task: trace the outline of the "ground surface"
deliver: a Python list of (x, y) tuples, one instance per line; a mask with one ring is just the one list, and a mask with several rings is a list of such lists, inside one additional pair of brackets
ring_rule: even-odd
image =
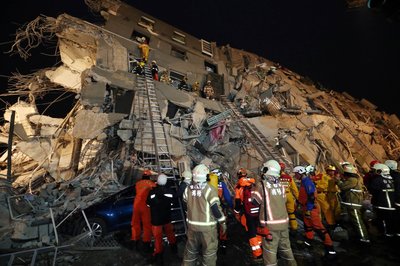
[[(348, 265), (389, 266), (400, 265), (400, 254), (397, 243), (400, 241), (400, 238), (389, 240), (372, 235), (373, 243), (369, 246), (362, 245), (355, 241), (347, 241), (335, 242), (335, 246), (338, 253), (335, 259), (325, 257), (323, 246), (320, 240), (316, 239), (312, 249), (305, 248), (301, 241), (292, 241), (292, 248), (299, 266), (305, 265), (309, 266), (314, 265)], [(149, 255), (128, 247), (128, 238), (126, 234), (119, 239), (121, 244), (120, 248), (114, 250), (98, 251), (89, 251), (76, 256), (76, 260), (70, 264), (74, 266), (91, 265), (105, 266), (134, 265), (153, 265), (147, 261)], [(263, 265), (262, 263), (252, 261), (249, 248), (245, 240), (246, 236), (242, 227), (234, 221), (230, 221), (229, 228), (230, 241), (227, 249), (226, 254), (218, 254), (217, 265), (243, 266), (248, 265)], [(167, 246), (164, 255), (164, 266), (174, 266), (181, 265), (185, 241), (184, 237), (179, 239), (178, 255), (173, 255)]]

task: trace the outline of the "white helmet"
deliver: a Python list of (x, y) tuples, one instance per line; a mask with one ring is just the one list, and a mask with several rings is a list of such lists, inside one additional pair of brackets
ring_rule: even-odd
[(293, 168), (293, 172), (295, 173), (304, 174), (306, 173), (306, 171), (305, 167), (301, 166), (297, 166)]
[(210, 172), (213, 173), (217, 175), (219, 177), (221, 177), (222, 173), (222, 171), (218, 168), (215, 169)]
[(167, 183), (167, 179), (168, 179), (166, 175), (164, 174), (160, 174), (157, 179), (157, 184), (163, 186)]
[(373, 168), (376, 172), (378, 174), (382, 176), (383, 177), (389, 177), (390, 175), (390, 169), (387, 165), (379, 163), (378, 163), (374, 165)]
[(190, 182), (192, 178), (192, 172), (189, 170), (185, 170), (181, 175), (184, 179), (185, 182)]
[(315, 167), (313, 165), (309, 165), (305, 167), (306, 173), (308, 174), (316, 172), (315, 171)]
[(263, 171), (266, 175), (275, 176), (273, 177), (278, 177), (280, 176), (280, 172), (281, 168), (279, 164), (276, 160), (269, 160), (263, 164), (263, 168), (262, 173)]
[(203, 164), (200, 164), (195, 167), (194, 168), (192, 172), (193, 180), (193, 181), (198, 182), (206, 182), (207, 178), (208, 173), (209, 175), (209, 170), (207, 166)]
[(352, 164), (348, 163), (346, 164), (344, 164), (343, 167), (343, 172), (346, 173), (353, 174), (357, 174), (357, 170)]
[(397, 170), (398, 166), (398, 165), (397, 161), (393, 160), (387, 160), (385, 161), (385, 165), (387, 165), (390, 169), (391, 170)]

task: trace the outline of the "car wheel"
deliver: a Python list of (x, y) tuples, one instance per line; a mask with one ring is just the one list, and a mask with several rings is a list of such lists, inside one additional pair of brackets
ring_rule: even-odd
[[(92, 233), (90, 237), (96, 240), (104, 236), (107, 232), (106, 224), (105, 223), (102, 219), (98, 218), (89, 218), (88, 221), (90, 225), (92, 232)], [(80, 233), (84, 233), (89, 231), (89, 230), (85, 221), (84, 221), (81, 228), (82, 228)]]

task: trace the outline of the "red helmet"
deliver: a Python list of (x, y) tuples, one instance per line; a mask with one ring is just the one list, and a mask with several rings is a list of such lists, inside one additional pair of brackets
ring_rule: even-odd
[(285, 167), (285, 163), (281, 162), (279, 162), (280, 168), (281, 166), (281, 171), (284, 171), (286, 166)]
[(240, 168), (237, 173), (238, 177), (243, 177), (247, 176), (247, 170), (244, 168)]
[(143, 171), (143, 176), (151, 176), (152, 174), (151, 170), (147, 169)]
[(370, 167), (372, 168), (375, 164), (380, 163), (378, 160), (374, 160), (370, 162)]

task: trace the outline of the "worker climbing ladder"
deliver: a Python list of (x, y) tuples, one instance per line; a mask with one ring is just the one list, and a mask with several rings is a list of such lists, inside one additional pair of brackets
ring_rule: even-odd
[(238, 124), (243, 131), (247, 139), (252, 145), (263, 159), (265, 161), (272, 159), (280, 162), (284, 162), (288, 167), (293, 167), (293, 163), (290, 158), (281, 154), (276, 149), (273, 145), (271, 145), (267, 138), (260, 132), (258, 128), (251, 123), (246, 117), (244, 117), (234, 104), (225, 97), (221, 97), (221, 100), (224, 105), (231, 110), (231, 116)]
[[(135, 139), (134, 148), (137, 152), (137, 158), (143, 168), (149, 169), (159, 174), (162, 173), (168, 176), (168, 183), (177, 193), (179, 180), (179, 175), (170, 155), (167, 138), (165, 133), (163, 120), (157, 98), (151, 71), (148, 66), (145, 66), (145, 74), (137, 76), (137, 91), (134, 102), (133, 110), (136, 117), (137, 125), (137, 135)], [(182, 235), (186, 234), (186, 224), (184, 212), (181, 200), (178, 197), (172, 209), (173, 213), (173, 218), (172, 223), (174, 224), (176, 235)]]

